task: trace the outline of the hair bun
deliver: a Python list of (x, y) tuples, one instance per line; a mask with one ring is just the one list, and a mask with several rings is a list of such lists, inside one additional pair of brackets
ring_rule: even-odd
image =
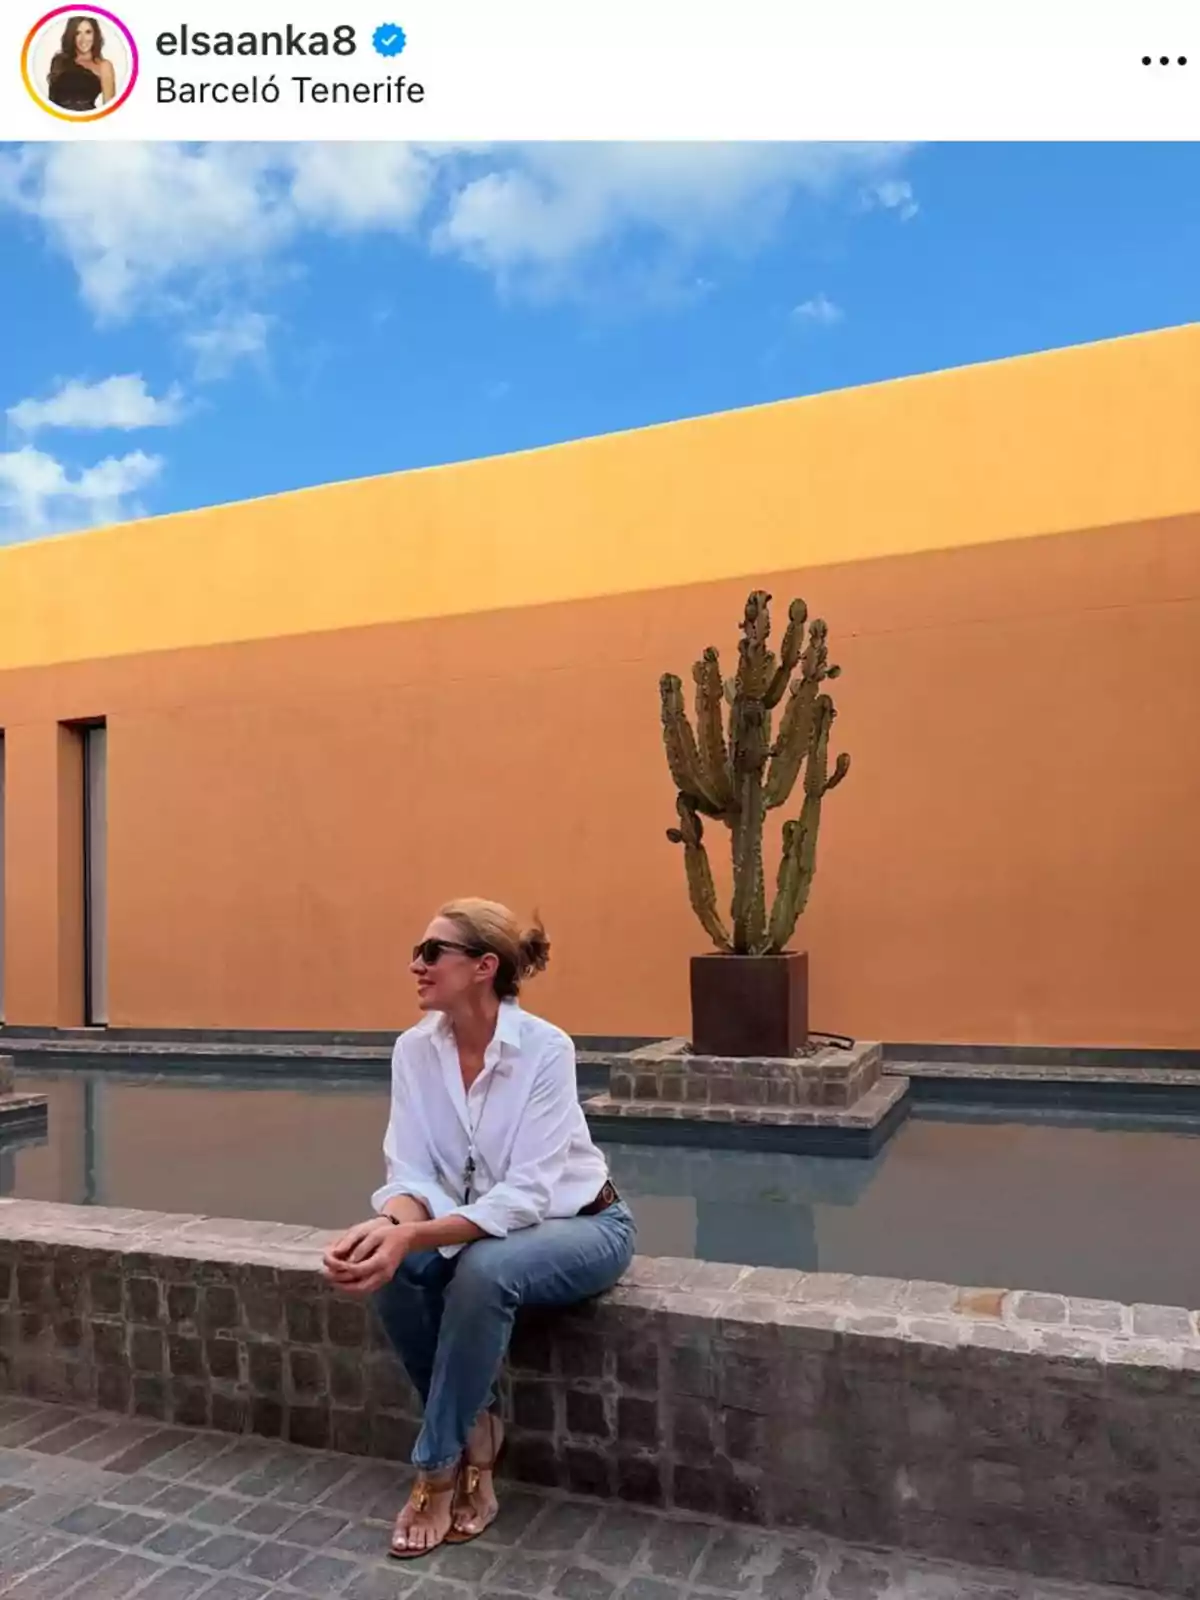
[(520, 973), (524, 978), (544, 971), (548, 964), (550, 953), (550, 944), (540, 920), (535, 914), (534, 924), (522, 934), (519, 941)]

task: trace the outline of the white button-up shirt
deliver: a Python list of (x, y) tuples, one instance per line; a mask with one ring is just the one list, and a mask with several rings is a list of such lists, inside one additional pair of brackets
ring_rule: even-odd
[[(574, 1044), (565, 1032), (505, 1001), (479, 1076), (466, 1093), (453, 1034), (444, 1015), (432, 1014), (399, 1038), (393, 1051), (391, 1110), (384, 1145), (387, 1181), (371, 1198), (377, 1212), (391, 1199), (406, 1195), (424, 1203), (433, 1219), (459, 1213), (496, 1238), (552, 1218), (570, 1218), (598, 1197), (608, 1177), (607, 1163), (593, 1142), (578, 1098)], [(466, 1203), (466, 1170), (473, 1148), (475, 1165), (470, 1203)], [(441, 1253), (450, 1257), (463, 1246), (446, 1246)]]

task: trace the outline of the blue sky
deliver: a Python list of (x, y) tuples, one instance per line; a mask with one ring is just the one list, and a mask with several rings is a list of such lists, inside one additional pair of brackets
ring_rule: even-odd
[(75, 145), (0, 147), (0, 286), (4, 311), (0, 393), (0, 542), (336, 480), (461, 459), (1189, 321), (1200, 317), (1200, 145), (656, 146), (414, 147)]

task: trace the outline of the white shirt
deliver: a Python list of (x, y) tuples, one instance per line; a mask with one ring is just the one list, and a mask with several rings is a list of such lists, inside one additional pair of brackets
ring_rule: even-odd
[[(391, 1109), (384, 1145), (387, 1181), (371, 1198), (377, 1212), (391, 1199), (407, 1195), (423, 1202), (435, 1220), (456, 1213), (497, 1239), (550, 1218), (570, 1218), (598, 1197), (608, 1177), (607, 1163), (592, 1141), (578, 1097), (574, 1043), (564, 1031), (522, 1010), (515, 1002), (502, 1003), (494, 1035), (485, 1053), (482, 1073), (465, 1093), (455, 1039), (444, 1015), (433, 1013), (398, 1039), (393, 1051)], [(465, 1203), (466, 1169), (473, 1145), (475, 1166), (470, 1203)], [(464, 1247), (445, 1246), (441, 1254), (451, 1256)]]

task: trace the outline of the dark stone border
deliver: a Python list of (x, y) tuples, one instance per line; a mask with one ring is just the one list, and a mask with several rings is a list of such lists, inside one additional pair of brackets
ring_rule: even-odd
[(232, 1047), (223, 1055), (212, 1053), (217, 1047), (186, 1052), (138, 1045), (70, 1050), (63, 1048), (22, 1048), (19, 1042), (8, 1041), (6, 1046), (19, 1065), (19, 1071), (24, 1075), (101, 1073), (114, 1078), (134, 1080), (186, 1077), (223, 1086), (237, 1085), (271, 1087), (280, 1081), (349, 1082), (386, 1082), (390, 1076), (390, 1050), (346, 1056), (333, 1050), (314, 1056), (275, 1054), (247, 1056)]
[[(303, 1056), (342, 1056), (343, 1052), (389, 1052), (399, 1029), (358, 1031), (178, 1029), (131, 1028), (61, 1029), (0, 1023), (0, 1051), (46, 1053), (61, 1045), (68, 1060), (79, 1051), (132, 1053), (140, 1046), (152, 1046), (161, 1060), (182, 1061), (209, 1054), (219, 1060), (243, 1048), (245, 1060), (290, 1059), (294, 1050)], [(886, 1061), (891, 1064), (923, 1062), (988, 1067), (1094, 1068), (1104, 1070), (1200, 1070), (1200, 1050), (1132, 1047), (1070, 1047), (894, 1042), (882, 1045)], [(611, 1055), (649, 1049), (663, 1040), (653, 1036), (612, 1036), (577, 1034), (574, 1039), (579, 1052)]]
[[(145, 1030), (53, 1030), (0, 1027), (0, 1051), (14, 1058), (25, 1073), (104, 1070), (139, 1079), (177, 1072), (200, 1073), (216, 1081), (264, 1079), (388, 1081), (395, 1035), (261, 1035)], [(607, 1071), (596, 1064), (600, 1052), (639, 1047), (645, 1041), (585, 1036), (576, 1040), (580, 1092), (596, 1092), (607, 1083)]]
[[(56, 1044), (92, 1047), (153, 1045), (177, 1048), (183, 1057), (216, 1046), (223, 1055), (229, 1047), (248, 1046), (253, 1054), (295, 1048), (311, 1052), (371, 1049), (386, 1049), (389, 1053), (401, 1029), (367, 1031), (333, 1031), (98, 1028), (58, 1029), (0, 1023), (0, 1050), (20, 1051), (24, 1047), (52, 1048)], [(614, 1053), (643, 1048), (658, 1042), (655, 1038), (636, 1036), (576, 1035), (575, 1042), (579, 1051)]]
[(986, 1076), (924, 1076), (917, 1072), (908, 1077), (911, 1097), (922, 1105), (946, 1104), (961, 1108), (1051, 1110), (1094, 1112), (1137, 1117), (1200, 1117), (1200, 1078), (1194, 1083), (1136, 1082), (1136, 1068), (1132, 1080), (1073, 1081), (1059, 1077), (1038, 1078)]
[(899, 1067), (918, 1062), (960, 1063), (966, 1066), (1071, 1067), (1120, 1070), (1139, 1069), (1183, 1069), (1200, 1070), (1200, 1049), (1125, 1047), (1066, 1047), (964, 1044), (884, 1043), (885, 1060)]
[[(390, 1059), (349, 1061), (332, 1058), (306, 1059), (181, 1056), (129, 1057), (109, 1054), (101, 1058), (78, 1055), (63, 1056), (41, 1052), (19, 1056), (18, 1078), (93, 1076), (107, 1082), (132, 1084), (158, 1082), (206, 1086), (216, 1089), (270, 1090), (293, 1085), (329, 1090), (386, 1086), (390, 1078)], [(580, 1098), (596, 1094), (606, 1087), (607, 1073), (582, 1061), (576, 1070)]]
[(59, 1029), (39, 1026), (0, 1024), (0, 1045), (24, 1041), (63, 1041), (178, 1044), (182, 1046), (247, 1044), (251, 1045), (354, 1046), (391, 1045), (400, 1030), (342, 1031), (175, 1029), (108, 1027)]
[(48, 1130), (48, 1115), (47, 1102), (44, 1096), (14, 1094), (0, 1098), (0, 1144), (9, 1149), (13, 1142), (29, 1137), (45, 1136)]

